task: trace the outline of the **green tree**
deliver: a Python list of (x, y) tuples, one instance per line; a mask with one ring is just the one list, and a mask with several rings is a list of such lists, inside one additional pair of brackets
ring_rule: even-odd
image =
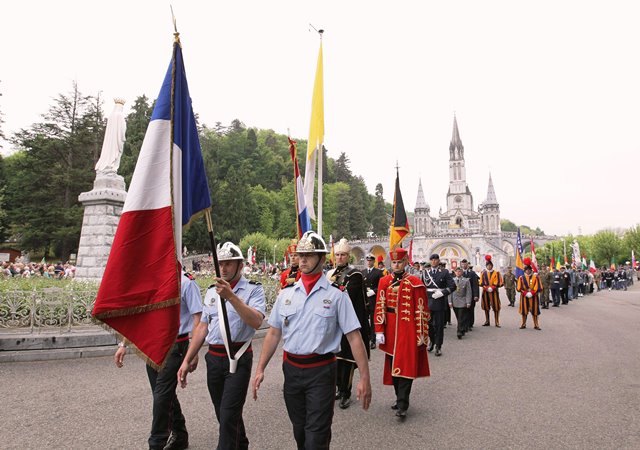
[(366, 237), (369, 226), (368, 220), (371, 200), (366, 188), (363, 177), (352, 177), (349, 183), (349, 193), (350, 205), (346, 211), (349, 216), (349, 235), (351, 239), (360, 239)]
[[(2, 110), (0, 110), (0, 149), (2, 149), (3, 148), (2, 141), (6, 139), (6, 138), (4, 134), (2, 126), (4, 123), (4, 115), (2, 112)], [(0, 97), (2, 97), (2, 93), (0, 91)]]
[(63, 259), (68, 259), (71, 252), (77, 248), (82, 220), (83, 210), (77, 199), (80, 193), (91, 189), (95, 175), (96, 149), (103, 140), (105, 125), (99, 97), (83, 96), (74, 82), (71, 93), (58, 95), (47, 113), (43, 115), (44, 121), (33, 125), (27, 130), (21, 130), (14, 136), (13, 143), (22, 150), (12, 163), (13, 174), (9, 183), (9, 190), (12, 222), (18, 227), (22, 246), (29, 250), (43, 249), (46, 257), (50, 250)]
[(293, 206), (294, 198), (294, 183), (292, 179), (289, 183), (282, 187), (282, 188), (277, 194), (275, 202), (276, 214), (274, 236), (279, 238), (290, 239), (297, 236), (297, 227), (296, 216), (297, 214)]
[(389, 230), (389, 222), (383, 196), (383, 187), (381, 183), (377, 183), (375, 191), (375, 198), (373, 211), (371, 215), (371, 221), (374, 235), (381, 237), (387, 235)]
[(501, 219), (500, 223), (501, 229), (501, 231), (510, 232), (517, 232), (518, 228), (516, 224), (511, 221), (507, 219)]
[(5, 201), (5, 196), (4, 192), (7, 185), (7, 178), (5, 172), (5, 165), (4, 158), (0, 154), (0, 242), (4, 242), (8, 236), (8, 229), (9, 225), (8, 220)]
[(246, 259), (248, 246), (256, 247), (256, 263), (261, 263), (266, 260), (268, 263), (273, 261), (274, 253), (274, 246), (276, 246), (276, 259), (278, 258), (277, 249), (277, 240), (270, 238), (263, 233), (259, 232), (255, 232), (245, 236), (240, 240), (239, 245)]
[(625, 233), (623, 238), (622, 247), (623, 253), (627, 255), (626, 258), (630, 260), (632, 250), (636, 256), (636, 260), (640, 258), (638, 254), (640, 251), (640, 225), (636, 225), (628, 229)]
[(121, 163), (118, 172), (125, 180), (126, 186), (130, 185), (131, 180), (139, 154), (153, 110), (153, 106), (149, 104), (149, 100), (145, 95), (141, 95), (135, 100), (130, 113), (126, 117), (127, 130), (126, 131), (126, 138), (121, 159)]
[(220, 188), (216, 195), (212, 198), (213, 208), (214, 225), (217, 225), (217, 232), (223, 241), (229, 240), (235, 243), (239, 242), (242, 237), (252, 231), (257, 230), (256, 206), (250, 193), (250, 188), (246, 181), (246, 173), (233, 167), (229, 169), (224, 179), (220, 184)]
[(593, 251), (595, 261), (598, 266), (608, 266), (613, 258), (620, 259), (621, 240), (613, 231), (607, 230), (602, 230), (595, 234), (592, 239)]
[(337, 160), (335, 161), (334, 168), (336, 182), (341, 182), (348, 183), (351, 181), (352, 175), (351, 171), (349, 167), (350, 161), (345, 152), (342, 152)]
[(325, 186), (324, 196), (325, 204), (323, 222), (323, 233), (328, 243), (328, 236), (332, 235), (336, 241), (343, 237), (350, 239), (350, 221), (349, 217), (350, 197), (350, 193), (349, 186), (345, 183), (335, 183)]

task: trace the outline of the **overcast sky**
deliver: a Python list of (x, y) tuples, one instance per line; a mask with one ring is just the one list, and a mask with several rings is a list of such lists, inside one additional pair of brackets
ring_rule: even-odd
[[(306, 139), (308, 133), (313, 80), (319, 44), (318, 36), (308, 25), (324, 29), (325, 144), (333, 158), (346, 151), (354, 173), (363, 176), (372, 194), (376, 184), (382, 182), (388, 202), (393, 200), (396, 159), (400, 167), (401, 188), (407, 210), (414, 210), (419, 176), (433, 214), (447, 204), (449, 144), (455, 112), (465, 150), (467, 178), (476, 205), (486, 198), (488, 176), (491, 171), (502, 217), (558, 234), (593, 233), (603, 228), (627, 227), (640, 223), (638, 204), (640, 148), (637, 130), (640, 123), (639, 2), (635, 1), (322, 1), (250, 1), (204, 2), (173, 0), (194, 108), (206, 125), (240, 119), (248, 126), (266, 128)], [(127, 98), (126, 113), (138, 94), (156, 98), (171, 56), (172, 34), (169, 1), (113, 1), (108, 2), (23, 0), (4, 4), (0, 20), (4, 62), (0, 66), (0, 109), (4, 114), (6, 135), (37, 122), (58, 93), (70, 91), (74, 79), (84, 94), (102, 94), (107, 115), (116, 96)]]

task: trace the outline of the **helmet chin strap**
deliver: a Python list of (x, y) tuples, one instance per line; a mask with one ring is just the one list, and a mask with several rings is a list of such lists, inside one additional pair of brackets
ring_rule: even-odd
[(236, 279), (236, 275), (237, 276), (240, 269), (240, 261), (238, 261), (238, 263), (236, 267), (236, 269), (233, 275), (228, 282), (231, 282)]
[(315, 272), (315, 271), (318, 267), (322, 259), (322, 256), (318, 255), (318, 261), (310, 272), (307, 273), (310, 274), (311, 274)]

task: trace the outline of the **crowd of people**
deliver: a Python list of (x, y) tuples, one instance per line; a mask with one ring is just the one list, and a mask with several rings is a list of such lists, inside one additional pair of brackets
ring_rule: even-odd
[[(219, 428), (217, 449), (249, 448), (249, 435), (243, 423), (243, 406), (250, 387), (256, 401), (268, 365), (283, 340), (283, 395), (298, 449), (329, 449), (334, 405), (346, 410), (352, 403), (354, 371), (360, 371), (355, 396), (366, 410), (371, 400), (371, 385), (368, 362), (372, 350), (378, 348), (384, 355), (383, 384), (394, 387), (395, 399), (390, 411), (402, 422), (407, 417), (414, 380), (430, 375), (429, 355), (443, 356), (444, 330), (456, 316), (456, 337), (461, 340), (475, 329), (477, 303), (484, 316), (483, 326), (500, 328), (501, 288), (505, 289), (509, 307), (517, 307), (522, 319), (519, 329), (526, 329), (528, 316), (532, 316), (534, 330), (542, 330), (539, 318), (540, 310), (566, 303), (604, 288), (624, 289), (636, 275), (633, 269), (586, 271), (564, 267), (552, 270), (542, 266), (539, 272), (528, 258), (524, 259), (523, 273), (517, 277), (510, 266), (503, 272), (495, 269), (491, 257), (487, 255), (483, 270), (464, 260), (450, 271), (435, 253), (428, 262), (409, 264), (407, 249), (397, 248), (389, 252), (390, 268), (372, 254), (365, 255), (366, 268), (360, 269), (351, 264), (351, 246), (342, 238), (334, 248), (334, 261), (330, 264), (328, 248), (321, 236), (311, 231), (288, 247), (288, 267), (249, 264), (238, 247), (229, 241), (219, 248), (220, 275), (207, 291), (203, 302), (192, 275), (183, 274), (180, 331), (166, 364), (160, 371), (147, 368), (153, 395), (153, 415), (149, 449), (177, 450), (189, 447), (186, 422), (175, 392), (178, 385), (187, 387), (187, 379), (197, 366), (199, 349), (206, 343), (206, 381)], [(245, 277), (252, 274), (260, 274), (279, 279), (280, 290), (268, 319), (269, 328), (263, 342), (261, 354), (252, 380), (252, 338), (266, 316), (265, 292), (261, 284)], [(125, 339), (115, 355), (116, 366), (122, 367), (127, 344)], [(198, 264), (192, 267), (202, 273), (211, 269)]]
[(12, 263), (10, 262), (4, 262), (0, 263), (0, 273), (3, 278), (23, 278), (40, 277), (54, 279), (71, 279), (75, 277), (76, 267), (69, 262), (63, 263), (60, 261), (55, 264), (43, 262), (38, 263), (32, 262), (27, 263), (19, 262)]

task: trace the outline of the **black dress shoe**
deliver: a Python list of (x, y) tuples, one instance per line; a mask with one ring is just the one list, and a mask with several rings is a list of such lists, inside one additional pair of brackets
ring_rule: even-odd
[(482, 326), (490, 326), (490, 323), (489, 322), (485, 322)]
[(342, 393), (338, 391), (337, 391), (335, 395), (335, 400), (340, 400), (342, 397)]
[(428, 348), (428, 352), (431, 352), (433, 350), (434, 346), (434, 344), (433, 343), (429, 343)]
[(376, 347), (376, 342), (374, 341), (373, 340), (370, 344), (370, 349), (375, 349)]
[(397, 401), (393, 403), (391, 407), (392, 410), (398, 410)]
[(525, 329), (526, 327), (526, 325), (522, 325), (521, 324), (520, 329)]
[(534, 329), (537, 330), (541, 330), (541, 328), (537, 326), (535, 326)]
[(436, 348), (435, 352), (435, 356), (441, 356), (442, 354), (441, 350), (440, 348)]
[(407, 410), (403, 409), (398, 409), (396, 413), (396, 416), (401, 420), (407, 419), (406, 418), (407, 414)]
[(464, 336), (463, 335), (462, 333), (457, 333), (457, 338), (460, 339)]
[(339, 406), (342, 409), (346, 409), (350, 406), (352, 402), (350, 397), (344, 396), (340, 399)]
[(552, 305), (552, 307), (558, 307), (561, 305), (557, 304), (553, 304), (555, 305)]
[(171, 433), (168, 440), (163, 449), (164, 450), (183, 450), (189, 448), (188, 437), (184, 436), (179, 436), (173, 433)]

